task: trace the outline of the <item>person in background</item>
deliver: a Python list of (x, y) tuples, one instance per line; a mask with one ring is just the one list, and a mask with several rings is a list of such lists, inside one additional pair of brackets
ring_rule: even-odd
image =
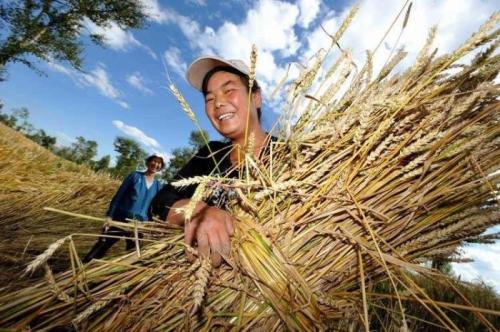
[[(132, 219), (140, 221), (147, 221), (152, 219), (150, 208), (151, 202), (162, 186), (161, 182), (155, 178), (155, 174), (161, 170), (165, 165), (164, 157), (158, 154), (154, 154), (145, 159), (146, 167), (146, 171), (135, 171), (127, 176), (115, 194), (110, 204), (106, 215), (108, 220), (127, 222), (127, 219)], [(85, 263), (95, 258), (102, 258), (111, 247), (119, 240), (119, 236), (131, 237), (130, 233), (116, 227), (106, 227), (103, 230), (103, 234), (82, 261)], [(129, 250), (134, 247), (134, 240), (126, 239), (126, 249)], [(106, 236), (117, 236), (116, 238)]]
[[(212, 141), (206, 146), (200, 149), (192, 159), (179, 171), (174, 180), (206, 175), (217, 175), (234, 178), (238, 176), (247, 147), (248, 137), (253, 137), (253, 154), (257, 158), (267, 151), (272, 137), (262, 129), (260, 118), (262, 99), (259, 84), (255, 81), (250, 90), (248, 66), (241, 60), (228, 60), (213, 56), (205, 56), (195, 60), (190, 66), (187, 72), (187, 79), (191, 85), (203, 94), (205, 101), (205, 113), (213, 126), (227, 141)], [(180, 209), (189, 203), (197, 185), (179, 188), (166, 184), (152, 202), (153, 213), (169, 223), (184, 226), (184, 240), (187, 245), (197, 246), (200, 253), (210, 258), (214, 266), (220, 265), (223, 257), (230, 254), (230, 237), (233, 233), (234, 218), (224, 209), (231, 192), (217, 190), (208, 198), (197, 203), (190, 220), (186, 221)]]

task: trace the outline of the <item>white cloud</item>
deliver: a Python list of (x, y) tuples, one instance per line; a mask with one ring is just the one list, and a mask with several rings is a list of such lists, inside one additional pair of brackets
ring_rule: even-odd
[(66, 75), (73, 79), (76, 84), (81, 87), (94, 87), (104, 96), (118, 103), (123, 108), (129, 109), (130, 107), (126, 102), (122, 100), (122, 92), (115, 87), (112, 83), (109, 75), (102, 65), (97, 66), (95, 69), (89, 72), (80, 72), (71, 68), (66, 67), (55, 62), (49, 61), (48, 66), (53, 70)]
[(67, 146), (72, 144), (75, 140), (76, 139), (72, 137), (65, 133), (60, 131), (56, 131), (55, 134), (54, 134), (57, 140), (56, 141), (56, 145), (60, 147), (63, 146)]
[(115, 120), (111, 122), (115, 127), (127, 135), (134, 138), (144, 145), (151, 148), (160, 149), (161, 147), (159, 143), (155, 139), (148, 136), (142, 131), (136, 127), (130, 126), (126, 124), (119, 120)]
[(156, 53), (149, 47), (143, 44), (136, 39), (130, 31), (127, 31), (121, 28), (117, 23), (113, 22), (109, 23), (106, 27), (102, 27), (97, 25), (88, 19), (84, 19), (84, 24), (85, 26), (91, 34), (95, 34), (103, 36), (103, 40), (104, 44), (111, 48), (115, 50), (122, 51), (127, 51), (133, 48), (141, 48), (145, 50), (153, 59), (157, 59)]
[(129, 84), (143, 93), (147, 95), (152, 95), (154, 94), (152, 90), (148, 88), (145, 84), (144, 79), (140, 73), (136, 71), (136, 72), (133, 73), (127, 76), (126, 80)]
[[(414, 1), (408, 23), (396, 45), (397, 40), (402, 28), (405, 10), (401, 15), (375, 54), (373, 60), (374, 74), (378, 73), (388, 58), (393, 48), (404, 46), (408, 55), (395, 70), (399, 70), (411, 64), (420, 50), (424, 46), (429, 31), (433, 25), (438, 25), (438, 31), (434, 46), (438, 48), (438, 54), (450, 52), (473, 33), (478, 30), (480, 26), (496, 9), (493, 3), (481, 1), (449, 0), (437, 1)], [(360, 69), (366, 61), (366, 50), (374, 50), (381, 40), (405, 2), (397, 0), (385, 0), (383, 7), (377, 0), (366, 0), (361, 2), (359, 11), (339, 41), (340, 46), (344, 49), (351, 49), (354, 61)], [(314, 30), (305, 33), (306, 38), (302, 42), (297, 54), (298, 61), (303, 64), (310, 64), (312, 56), (322, 49), (328, 49), (332, 43), (331, 39), (324, 30), (331, 34), (335, 34), (351, 8), (347, 7), (341, 12), (330, 12), (320, 19)], [(325, 71), (340, 55), (340, 51), (334, 47), (318, 75), (320, 80)], [(347, 84), (338, 92), (337, 97), (346, 91)], [(311, 91), (316, 92), (317, 84), (313, 84)], [(295, 79), (297, 70), (289, 77)], [(328, 82), (323, 86), (324, 90), (329, 86)], [(471, 17), (470, 12), (475, 12)]]
[(109, 75), (103, 67), (97, 67), (89, 73), (84, 73), (79, 76), (81, 82), (88, 86), (93, 86), (98, 89), (101, 94), (115, 101), (124, 108), (129, 109), (129, 105), (124, 101), (120, 99), (123, 94), (111, 83)]
[(187, 65), (183, 60), (181, 54), (181, 50), (176, 47), (171, 47), (165, 51), (164, 54), (164, 58), (167, 64), (167, 69), (173, 71), (177, 74), (182, 77), (185, 77), (185, 74), (187, 69)]
[(159, 59), (158, 58), (157, 54), (149, 47), (145, 45), (143, 45), (142, 48), (155, 60)]
[(126, 109), (130, 109), (130, 106), (126, 102), (121, 100), (117, 100), (117, 102), (121, 107)]
[(202, 33), (198, 23), (185, 16), (179, 14), (172, 9), (171, 10), (163, 12), (165, 17), (164, 22), (169, 23), (176, 24), (181, 30), (193, 47), (196, 46), (201, 47), (202, 43), (201, 40), (203, 36), (201, 35)]
[(84, 24), (91, 34), (97, 34), (103, 36), (103, 41), (105, 44), (113, 49), (123, 51), (141, 45), (139, 41), (137, 41), (131, 32), (124, 30), (119, 27), (117, 23), (113, 22), (109, 23), (109, 26), (103, 27), (97, 25), (88, 19), (85, 19)]
[(50, 59), (47, 63), (48, 66), (53, 70), (66, 75), (70, 76), (74, 74), (76, 72), (72, 69), (68, 68), (64, 66), (54, 62), (51, 60)]
[(113, 86), (111, 82), (108, 74), (103, 67), (98, 67), (88, 73), (82, 73), (81, 77), (85, 83), (85, 84), (93, 86), (97, 88), (101, 94), (112, 99), (118, 99), (121, 94), (119, 90)]
[(322, 21), (321, 25), (307, 35), (307, 46), (306, 51), (302, 53), (302, 57), (308, 59), (320, 49), (322, 48), (324, 49), (328, 48), (331, 43), (331, 38), (324, 32), (334, 33), (339, 26), (340, 26), (341, 20), (339, 17), (330, 17)]
[[(435, 43), (439, 54), (450, 51), (457, 46), (479, 28), (480, 24), (486, 20), (496, 9), (493, 2), (457, 0), (445, 0), (441, 1), (414, 1), (408, 23), (396, 48), (405, 45), (405, 50), (409, 52), (404, 64), (408, 65), (424, 44), (430, 29), (433, 25), (438, 25), (438, 31)], [(365, 62), (365, 50), (374, 50), (404, 3), (398, 0), (387, 0), (382, 7), (379, 2), (374, 0), (366, 0), (362, 2), (358, 13), (344, 35), (340, 40), (340, 44), (343, 48), (352, 47), (354, 51), (354, 58), (359, 66)], [(384, 44), (378, 49), (374, 61), (375, 72), (380, 69), (394, 46), (401, 29), (404, 16), (404, 12), (387, 37)], [(331, 41), (319, 26), (316, 30), (309, 35), (307, 48), (303, 54), (308, 57), (320, 48), (327, 48)], [(350, 8), (348, 8), (342, 12), (324, 19), (321, 24), (331, 33), (335, 33)]]
[(299, 23), (301, 27), (306, 28), (312, 23), (317, 16), (319, 12), (321, 4), (321, 0), (298, 0), (298, 4), (300, 11)]
[(187, 0), (188, 3), (193, 4), (199, 6), (205, 6), (207, 5), (206, 0)]
[(172, 158), (172, 155), (163, 151), (161, 146), (156, 139), (150, 137), (141, 130), (139, 128), (125, 124), (125, 123), (119, 120), (112, 121), (113, 126), (125, 134), (133, 138), (148, 149), (150, 154), (154, 153), (163, 156), (166, 163)]
[(152, 20), (158, 23), (163, 23), (168, 20), (167, 19), (167, 14), (160, 6), (157, 0), (140, 0), (141, 4), (143, 7), (143, 11), (145, 14), (147, 16)]
[(496, 243), (491, 245), (473, 245), (462, 248), (463, 253), (463, 257), (470, 258), (475, 261), (468, 263), (452, 263), (453, 270), (456, 275), (460, 276), (462, 280), (470, 281), (481, 280), (492, 286), (500, 293), (500, 265), (497, 261), (500, 256), (500, 241), (496, 241)]
[(277, 65), (275, 57), (287, 57), (295, 54), (300, 45), (293, 27), (298, 23), (299, 10), (296, 5), (284, 2), (269, 0), (260, 0), (256, 6), (248, 11), (246, 17), (242, 22), (237, 24), (226, 20), (219, 28), (206, 27), (202, 30), (197, 22), (193, 21), (189, 18), (178, 14), (173, 11), (169, 11), (167, 22), (177, 24), (181, 30), (190, 42), (192, 48), (206, 54), (216, 54), (226, 58), (246, 60), (247, 64), (252, 44), (256, 44), (258, 49), (257, 72), (258, 77), (264, 89), (273, 85), (282, 78), (285, 72), (284, 68)]
[[(197, 22), (170, 9), (168, 11), (161, 8), (156, 0), (141, 0), (148, 4), (150, 16), (158, 22), (176, 24), (187, 38), (193, 50), (200, 53), (215, 54), (228, 58), (248, 59), (252, 43), (256, 44), (258, 48), (257, 74), (264, 88), (273, 88), (284, 75), (286, 66), (290, 61), (299, 61), (303, 63), (321, 48), (328, 48), (331, 42), (320, 26), (332, 33), (336, 31), (350, 8), (337, 12), (331, 11), (324, 13), (320, 9), (325, 6), (321, 0), (298, 0), (295, 4), (274, 0), (262, 0), (255, 2), (241, 22), (224, 21), (219, 27), (201, 27)], [(404, 44), (409, 53), (407, 65), (424, 44), (428, 31), (432, 25), (439, 24), (440, 28), (436, 44), (441, 52), (449, 51), (473, 32), (496, 9), (493, 2), (458, 0), (444, 0), (439, 2), (431, 1), (414, 2), (413, 7), (408, 24), (399, 42), (399, 46)], [(360, 65), (365, 62), (365, 50), (374, 49), (401, 8), (402, 4), (401, 0), (386, 0), (383, 7), (378, 0), (366, 0), (361, 3), (361, 9), (340, 41), (342, 48), (353, 47), (354, 60)], [(402, 24), (404, 12), (377, 52), (374, 61), (375, 72), (381, 68), (395, 43)], [(299, 40), (295, 32), (299, 28), (303, 28), (305, 39)], [(320, 22), (314, 30), (307, 29), (316, 21)]]

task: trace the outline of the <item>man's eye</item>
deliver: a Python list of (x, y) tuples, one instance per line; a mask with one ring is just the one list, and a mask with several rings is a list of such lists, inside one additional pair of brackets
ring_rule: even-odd
[(212, 98), (208, 98), (204, 101), (207, 103), (212, 102), (214, 100), (213, 96)]

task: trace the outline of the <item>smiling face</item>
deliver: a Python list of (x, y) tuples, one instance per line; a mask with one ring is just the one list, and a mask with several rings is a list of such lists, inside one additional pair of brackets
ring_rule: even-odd
[(253, 93), (250, 108), (248, 106), (248, 89), (243, 83), (238, 75), (224, 71), (220, 71), (214, 73), (210, 78), (207, 85), (205, 99), (205, 110), (208, 117), (214, 127), (221, 135), (234, 141), (240, 141), (245, 138), (246, 122), (248, 116), (248, 127), (250, 131), (260, 127), (260, 125), (257, 113), (257, 108), (261, 106), (261, 96), (259, 91)]
[(154, 157), (150, 159), (149, 159), (146, 164), (148, 173), (155, 173), (161, 170), (163, 166), (163, 160), (159, 157)]

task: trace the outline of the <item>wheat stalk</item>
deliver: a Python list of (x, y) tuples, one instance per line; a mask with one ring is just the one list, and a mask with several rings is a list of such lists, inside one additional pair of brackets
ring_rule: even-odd
[(70, 239), (70, 236), (68, 236), (60, 239), (53, 243), (41, 254), (34, 259), (26, 268), (24, 272), (25, 275), (33, 273), (35, 271), (41, 266), (47, 263), (47, 262), (53, 255), (66, 241)]

